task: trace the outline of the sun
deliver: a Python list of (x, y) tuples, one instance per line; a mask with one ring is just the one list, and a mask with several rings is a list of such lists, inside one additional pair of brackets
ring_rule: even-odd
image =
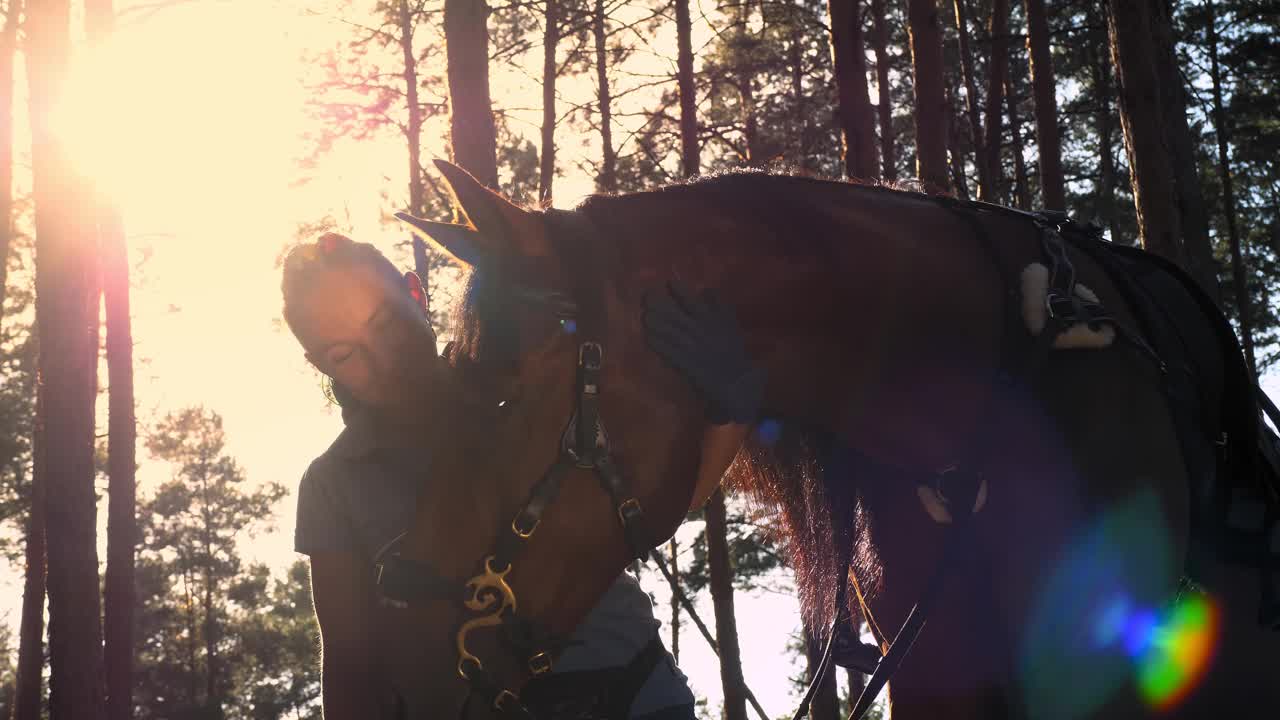
[(258, 3), (196, 4), (157, 15), (136, 26), (120, 26), (109, 40), (93, 48), (84, 44), (76, 48), (53, 123), (77, 169), (99, 190), (126, 210), (144, 204), (186, 211), (207, 210), (223, 196), (250, 194), (256, 186), (287, 184), (293, 161), (292, 151), (304, 129), (297, 40), (289, 35), (287, 22), (272, 22)]

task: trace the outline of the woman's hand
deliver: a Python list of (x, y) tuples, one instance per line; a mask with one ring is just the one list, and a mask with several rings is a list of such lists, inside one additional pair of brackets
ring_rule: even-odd
[(652, 291), (645, 296), (642, 318), (649, 346), (670, 364), (686, 376), (707, 402), (707, 418), (713, 424), (739, 423), (748, 424), (756, 420), (763, 398), (766, 374), (753, 365), (747, 354), (742, 334), (732, 310), (707, 289), (697, 295), (673, 280), (662, 291)]

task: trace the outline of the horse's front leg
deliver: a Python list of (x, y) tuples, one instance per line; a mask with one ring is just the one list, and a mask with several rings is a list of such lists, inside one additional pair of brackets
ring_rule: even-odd
[[(997, 720), (1012, 716), (1009, 711), (1007, 649), (1005, 639), (992, 631), (990, 593), (984, 582), (982, 548), (973, 545), (958, 556), (917, 640), (889, 683), (889, 703), (893, 720), (928, 720), (943, 718)], [(914, 487), (884, 486), (863, 500), (865, 524), (860, 566), (855, 572), (861, 588), (868, 591), (868, 623), (874, 623), (880, 636), (893, 639), (913, 605), (921, 599), (930, 575), (937, 571), (944, 547), (957, 539), (947, 525), (938, 524), (924, 511)]]

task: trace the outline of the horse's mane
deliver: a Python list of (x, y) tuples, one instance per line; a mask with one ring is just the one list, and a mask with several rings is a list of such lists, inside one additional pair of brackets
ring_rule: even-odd
[[(776, 509), (782, 521), (775, 532), (793, 568), (803, 610), (812, 627), (822, 627), (832, 617), (833, 579), (842, 570), (835, 567), (838, 544), (854, 542), (856, 492), (849, 478), (829, 476), (824, 458), (828, 458), (833, 445), (829, 433), (782, 420), (765, 421), (752, 432), (730, 471), (730, 482), (755, 503)], [(626, 218), (676, 202), (688, 202), (705, 211), (717, 207), (742, 209), (778, 233), (761, 233), (765, 238), (807, 238), (816, 243), (831, 242), (826, 220), (813, 217), (814, 194), (852, 185), (869, 192), (883, 192), (902, 198), (929, 199), (931, 195), (907, 184), (881, 182), (849, 183), (810, 176), (749, 169), (724, 171), (635, 193), (591, 195), (576, 207), (612, 238), (629, 237)], [(484, 364), (515, 362), (519, 332), (507, 308), (511, 304), (501, 282), (493, 282), (491, 269), (480, 267), (472, 271), (452, 314), (458, 350), (454, 355), (454, 363), (479, 362)], [(862, 552), (855, 560), (871, 569), (874, 560)]]

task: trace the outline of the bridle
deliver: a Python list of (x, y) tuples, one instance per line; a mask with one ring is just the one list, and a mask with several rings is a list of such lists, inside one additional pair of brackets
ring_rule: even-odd
[[(448, 579), (430, 565), (392, 552), (378, 562), (377, 582), (384, 596), (394, 601), (416, 605), (428, 600), (462, 601), (464, 616), (454, 635), (458, 675), (469, 685), (468, 703), (476, 697), (504, 717), (533, 720), (534, 716), (512, 688), (504, 687), (467, 644), (472, 633), (483, 628), (498, 628), (502, 641), (534, 678), (552, 671), (554, 654), (567, 644), (534, 621), (518, 614), (518, 597), (506, 578), (539, 526), (546, 509), (557, 499), (565, 475), (576, 469), (591, 471), (607, 494), (633, 560), (645, 558), (656, 543), (645, 524), (643, 508), (625, 476), (613, 461), (609, 439), (599, 409), (600, 379), (605, 355), (602, 337), (604, 306), (597, 294), (594, 304), (579, 303), (578, 334), (586, 338), (578, 344), (574, 410), (561, 435), (557, 458), (541, 476), (511, 520), (503, 525), (489, 553), (481, 563), (481, 571), (464, 582)], [(566, 224), (578, 221), (581, 216), (555, 211), (546, 211)]]

